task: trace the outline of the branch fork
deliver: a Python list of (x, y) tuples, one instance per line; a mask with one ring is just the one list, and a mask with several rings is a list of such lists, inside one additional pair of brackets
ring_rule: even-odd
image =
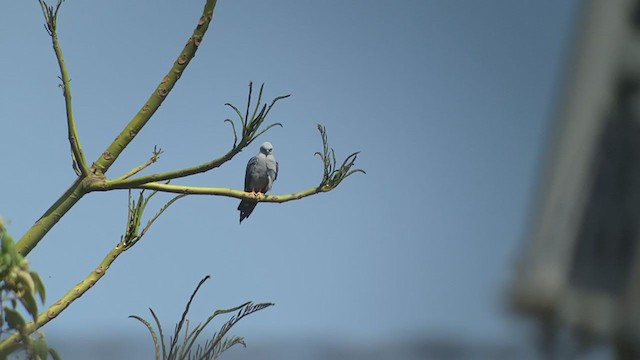
[[(252, 107), (253, 83), (249, 82), (249, 94), (244, 114), (234, 105), (226, 103), (237, 114), (238, 120), (225, 119), (224, 123), (229, 123), (233, 132), (234, 140), (230, 150), (219, 158), (191, 167), (147, 175), (137, 175), (159, 160), (162, 150), (154, 146), (151, 157), (144, 163), (113, 179), (107, 178), (106, 173), (128, 145), (148, 122), (169, 94), (194, 56), (211, 22), (217, 0), (207, 0), (193, 33), (171, 68), (144, 104), (116, 138), (90, 167), (87, 163), (81, 144), (73, 112), (70, 79), (57, 33), (57, 19), (60, 8), (64, 0), (57, 0), (55, 7), (48, 5), (44, 0), (39, 0), (45, 19), (45, 28), (50, 37), (60, 70), (60, 79), (65, 103), (68, 137), (71, 150), (72, 166), (78, 177), (60, 197), (24, 235), (16, 244), (15, 249), (22, 256), (26, 256), (64, 215), (86, 194), (95, 191), (105, 191), (125, 189), (129, 191), (128, 217), (125, 232), (120, 241), (88, 276), (50, 307), (38, 315), (34, 322), (24, 324), (22, 332), (0, 340), (0, 355), (9, 353), (18, 346), (18, 336), (32, 333), (59, 314), (103, 277), (110, 266), (117, 257), (140, 241), (150, 227), (166, 209), (176, 201), (188, 195), (215, 195), (266, 202), (282, 203), (333, 190), (347, 177), (362, 170), (353, 168), (358, 152), (352, 153), (338, 167), (333, 149), (329, 147), (325, 127), (318, 125), (324, 149), (317, 153), (323, 164), (323, 176), (319, 185), (302, 191), (284, 195), (259, 195), (228, 188), (200, 187), (169, 184), (171, 180), (209, 171), (222, 165), (231, 159), (267, 131), (282, 124), (278, 122), (264, 126), (264, 122), (276, 103), (290, 95), (276, 96), (269, 105), (262, 103), (264, 84), (260, 86), (256, 103)], [(169, 201), (142, 228), (142, 215), (150, 199), (158, 192), (178, 194)], [(132, 200), (131, 192), (134, 188), (141, 190), (137, 200)], [(145, 196), (145, 191), (151, 191), (150, 195)]]

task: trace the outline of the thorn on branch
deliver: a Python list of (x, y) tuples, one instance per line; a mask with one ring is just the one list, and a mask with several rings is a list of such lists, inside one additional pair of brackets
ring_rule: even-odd
[(321, 136), (323, 144), (323, 153), (317, 152), (313, 155), (318, 155), (323, 163), (323, 179), (318, 187), (320, 191), (327, 192), (337, 187), (344, 179), (353, 174), (359, 172), (365, 174), (367, 173), (361, 169), (351, 169), (355, 162), (359, 153), (360, 152), (355, 152), (348, 156), (338, 168), (334, 150), (328, 146), (328, 139), (325, 127), (319, 124), (317, 125)]
[(62, 91), (63, 96), (65, 96), (65, 87), (63, 78), (60, 76), (58, 76), (59, 81), (60, 79), (60, 84), (59, 82), (58, 86)]
[[(62, 91), (63, 97), (65, 97), (65, 99), (67, 95), (65, 91), (66, 89), (65, 83), (63, 78), (60, 76), (58, 76), (58, 79), (60, 80), (60, 84), (59, 82), (58, 86)], [(69, 83), (70, 83), (72, 79), (69, 79)]]

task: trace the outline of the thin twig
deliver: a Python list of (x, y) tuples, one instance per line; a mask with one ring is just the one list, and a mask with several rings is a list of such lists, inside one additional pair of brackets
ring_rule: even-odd
[(123, 180), (127, 179), (143, 170), (149, 166), (153, 164), (159, 160), (160, 156), (163, 152), (161, 149), (154, 146), (153, 153), (151, 157), (144, 163), (132, 169), (124, 175), (116, 180)]
[(80, 141), (73, 112), (71, 91), (70, 88), (70, 80), (63, 53), (59, 41), (57, 33), (57, 15), (63, 1), (59, 0), (55, 7), (46, 5), (45, 0), (39, 0), (41, 7), (42, 7), (46, 22), (45, 27), (52, 40), (53, 47), (58, 63), (61, 75), (59, 77), (62, 82), (61, 86), (65, 100), (65, 106), (67, 119), (68, 137), (71, 149), (72, 163), (74, 169), (77, 175), (87, 176), (89, 170), (84, 155)]

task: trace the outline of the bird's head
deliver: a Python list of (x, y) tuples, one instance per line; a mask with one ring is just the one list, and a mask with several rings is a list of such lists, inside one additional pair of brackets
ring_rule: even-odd
[(266, 155), (268, 155), (272, 154), (273, 150), (273, 147), (271, 143), (269, 142), (264, 142), (260, 147), (260, 152)]

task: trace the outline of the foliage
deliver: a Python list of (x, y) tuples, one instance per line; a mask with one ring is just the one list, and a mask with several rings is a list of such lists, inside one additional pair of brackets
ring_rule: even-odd
[(21, 313), (18, 305), (20, 305), (34, 321), (38, 313), (36, 295), (43, 304), (45, 300), (45, 287), (40, 277), (35, 271), (31, 271), (27, 259), (17, 252), (13, 239), (7, 230), (1, 217), (0, 219), (0, 241), (1, 245), (0, 252), (0, 337), (6, 337), (6, 334), (18, 334), (24, 350), (31, 359), (46, 359), (50, 353), (54, 358), (58, 358), (55, 350), (49, 348), (43, 336), (39, 333), (35, 338), (25, 331), (26, 321)]
[[(199, 283), (187, 303), (181, 318), (175, 328), (173, 335), (166, 341), (160, 321), (153, 310), (149, 309), (157, 327), (157, 334), (150, 322), (139, 316), (133, 315), (129, 316), (141, 322), (147, 327), (154, 343), (156, 359), (171, 360), (193, 359), (204, 360), (211, 360), (216, 359), (225, 351), (238, 344), (246, 346), (243, 338), (236, 336), (226, 337), (229, 330), (243, 318), (275, 304), (269, 303), (254, 304), (250, 302), (228, 309), (214, 311), (212, 315), (204, 322), (189, 331), (189, 322), (186, 318), (192, 302), (200, 288), (211, 276), (206, 276)], [(217, 316), (237, 311), (221, 328), (205, 341), (204, 345), (195, 343), (204, 330)], [(181, 344), (177, 342), (184, 327), (184, 331)], [(168, 352), (166, 345), (167, 341), (169, 345)]]
[(323, 153), (316, 152), (315, 155), (319, 156), (323, 163), (323, 178), (318, 188), (322, 191), (329, 191), (337, 187), (344, 179), (353, 174), (359, 172), (365, 174), (367, 173), (361, 169), (351, 169), (353, 166), (359, 152), (355, 152), (348, 156), (338, 168), (337, 165), (334, 149), (329, 147), (328, 142), (328, 138), (325, 127), (319, 124), (317, 126), (322, 138), (323, 146)]

